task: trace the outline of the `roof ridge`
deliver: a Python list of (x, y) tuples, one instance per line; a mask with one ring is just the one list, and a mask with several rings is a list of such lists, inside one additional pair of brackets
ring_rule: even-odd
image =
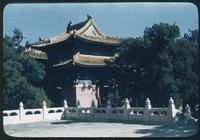
[(67, 32), (69, 32), (75, 29), (78, 30), (82, 28), (88, 21), (88, 19), (84, 21), (73, 25), (71, 25), (71, 20), (67, 27)]

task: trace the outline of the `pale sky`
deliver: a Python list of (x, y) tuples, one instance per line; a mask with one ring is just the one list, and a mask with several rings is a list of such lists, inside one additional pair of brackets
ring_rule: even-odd
[(198, 12), (197, 8), (194, 4), (190, 3), (138, 3), (132, 2), (134, 3), (75, 3), (45, 4), (11, 4), (7, 5), (4, 9), (3, 24), (3, 35), (12, 35), (12, 31), (16, 28), (20, 29), (23, 33), (25, 38), (24, 41), (31, 41), (29, 42), (37, 41), (39, 37), (46, 39), (53, 36), (57, 35), (65, 30), (69, 21), (71, 20), (73, 24), (86, 20), (88, 13), (92, 15), (98, 26), (104, 33), (111, 36), (128, 37), (136, 37), (143, 36), (144, 29), (147, 27), (151, 27), (155, 23), (159, 24), (160, 22), (172, 24), (175, 23), (179, 26), (182, 35), (188, 32), (188, 29), (198, 29)]

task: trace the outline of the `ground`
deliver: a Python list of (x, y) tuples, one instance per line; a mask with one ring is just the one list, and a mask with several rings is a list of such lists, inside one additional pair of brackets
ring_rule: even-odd
[(175, 124), (171, 125), (151, 125), (133, 124), (122, 122), (84, 122), (68, 120), (62, 120), (60, 121), (51, 121), (31, 123), (23, 124), (9, 125), (5, 125), (4, 128), (5, 133), (10, 136), (19, 137), (186, 137), (194, 135), (197, 133), (197, 127), (180, 124), (179, 125)]

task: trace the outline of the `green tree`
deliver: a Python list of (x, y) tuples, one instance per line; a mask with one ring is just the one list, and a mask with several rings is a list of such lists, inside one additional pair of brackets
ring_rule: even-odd
[(169, 93), (175, 93), (177, 89), (174, 83), (174, 78), (172, 72), (173, 74), (172, 61), (173, 61), (170, 55), (170, 48), (174, 46), (175, 42), (176, 39), (180, 36), (180, 32), (178, 26), (174, 24), (175, 25), (170, 25), (165, 23), (161, 23), (159, 24), (155, 24), (150, 28), (146, 28), (144, 32), (144, 40), (147, 52), (145, 57), (147, 62), (146, 65), (146, 71), (147, 75), (145, 79), (148, 88), (147, 89), (149, 93), (148, 94), (151, 99), (153, 104), (158, 106), (167, 105), (169, 97)]
[(114, 79), (113, 79), (109, 81), (108, 80), (109, 88), (107, 97), (108, 98), (106, 99), (111, 101), (111, 104), (109, 104), (113, 107), (119, 107), (121, 104), (121, 99), (119, 93), (118, 85)]
[[(120, 98), (128, 97), (133, 99), (132, 105), (144, 106), (145, 98), (150, 97), (153, 106), (167, 106), (170, 95), (174, 98), (177, 108), (182, 104), (184, 105), (187, 103), (191, 104), (192, 111), (198, 102), (199, 95), (198, 94), (198, 86), (199, 82), (198, 75), (199, 70), (198, 67), (199, 63), (198, 44), (198, 30), (190, 31), (190, 34), (186, 34), (182, 39), (180, 35), (179, 27), (175, 24), (171, 25), (164, 23), (155, 24), (150, 28), (146, 28), (143, 37), (128, 39), (123, 41), (118, 49), (119, 56), (117, 57), (108, 64), (115, 69), (117, 73), (112, 83), (114, 85), (119, 84), (118, 90)], [(112, 89), (113, 94), (114, 96), (116, 91)]]
[(119, 57), (117, 57), (114, 61), (112, 65), (113, 68), (114, 66), (117, 73), (115, 76), (114, 84), (118, 84), (119, 86), (118, 90), (119, 94), (122, 99), (128, 98), (132, 98), (132, 100), (131, 105), (135, 105), (136, 102), (139, 98), (140, 100), (141, 101), (136, 104), (143, 107), (144, 99), (145, 101), (143, 94), (144, 91), (142, 87), (143, 87), (144, 82), (142, 82), (144, 79), (145, 73), (145, 60), (143, 56), (144, 53), (145, 55), (144, 41), (142, 37), (134, 39), (132, 38), (122, 41), (121, 45), (118, 50)]
[(5, 36), (3, 40), (3, 82), (4, 80), (3, 87), (3, 109), (17, 109), (20, 101), (22, 101), (23, 102), (25, 107), (28, 108), (42, 107), (42, 102), (44, 99), (47, 103), (47, 105), (50, 105), (51, 103), (42, 87), (40, 86), (41, 82), (41, 81), (45, 75), (44, 67), (42, 64), (27, 56), (24, 56), (20, 53), (19, 48), (21, 42), (22, 36), (21, 38), (22, 33), (17, 33), (20, 32), (15, 30), (13, 37)]
[(195, 109), (196, 104), (198, 104), (199, 98), (199, 86), (198, 88), (199, 82), (199, 62), (198, 43), (198, 30), (194, 30), (194, 31), (189, 30), (191, 34), (185, 34), (184, 37), (176, 41), (176, 47), (173, 48), (173, 60), (174, 77), (176, 78), (176, 82), (179, 90), (179, 93), (178, 93), (183, 100), (183, 105), (187, 104), (188, 103), (192, 106), (191, 110), (194, 111)]

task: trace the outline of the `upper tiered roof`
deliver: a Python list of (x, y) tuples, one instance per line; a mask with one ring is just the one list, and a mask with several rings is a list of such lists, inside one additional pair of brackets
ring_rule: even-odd
[(42, 40), (40, 39), (39, 41), (32, 43), (31, 42), (31, 46), (35, 48), (48, 46), (51, 45), (62, 42), (67, 40), (71, 37), (77, 38), (81, 40), (86, 41), (100, 43), (115, 45), (119, 44), (121, 40), (121, 38), (106, 36), (97, 26), (93, 18), (89, 15), (87, 15), (87, 20), (77, 24), (72, 25), (72, 22), (70, 21), (65, 32), (59, 34), (58, 36), (52, 37), (46, 40)]

